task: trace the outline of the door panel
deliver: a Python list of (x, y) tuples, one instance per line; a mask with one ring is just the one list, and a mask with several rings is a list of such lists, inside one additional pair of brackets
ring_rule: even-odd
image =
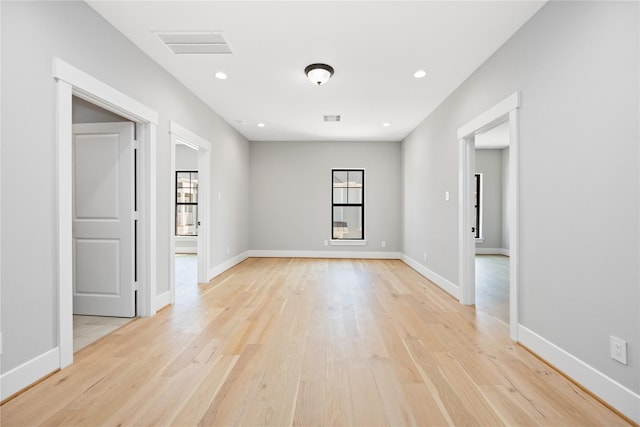
[(73, 225), (74, 278), (73, 295), (74, 314), (126, 317), (135, 317), (134, 274), (134, 187), (133, 122), (116, 123), (79, 124), (74, 126), (73, 154), (74, 158)]

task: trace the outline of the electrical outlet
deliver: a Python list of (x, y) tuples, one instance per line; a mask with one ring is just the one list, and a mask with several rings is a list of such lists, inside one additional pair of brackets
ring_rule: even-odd
[(623, 340), (614, 336), (610, 336), (610, 354), (611, 358), (627, 366), (627, 343)]
[(384, 248), (386, 247), (386, 241), (381, 241), (381, 247)]
[(226, 252), (228, 256), (230, 253), (230, 247), (227, 247), (227, 248)]
[(423, 258), (426, 263), (427, 260), (427, 252), (424, 252), (424, 254)]

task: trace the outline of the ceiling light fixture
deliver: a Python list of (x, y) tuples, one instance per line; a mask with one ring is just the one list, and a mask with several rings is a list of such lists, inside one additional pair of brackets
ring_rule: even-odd
[(414, 77), (418, 79), (421, 78), (425, 77), (427, 73), (423, 70), (419, 70), (414, 73)]
[(386, 122), (381, 125), (384, 127), (390, 127), (391, 125), (391, 123)]
[(225, 73), (220, 71), (215, 73), (215, 77), (220, 80), (226, 80), (228, 77)]
[(312, 83), (317, 85), (321, 85), (327, 82), (334, 72), (334, 68), (329, 65), (325, 64), (316, 63), (309, 65), (305, 68), (305, 73)]
[(263, 123), (258, 123), (257, 126), (261, 128), (264, 128), (265, 126), (265, 124)]

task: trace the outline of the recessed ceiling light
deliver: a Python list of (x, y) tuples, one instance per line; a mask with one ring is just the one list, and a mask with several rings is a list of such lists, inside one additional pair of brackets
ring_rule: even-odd
[(265, 124), (263, 123), (258, 123), (257, 126), (261, 128), (264, 128), (265, 126)]
[(419, 79), (425, 77), (427, 73), (423, 70), (419, 70), (414, 73), (414, 77)]
[(386, 122), (381, 125), (384, 127), (390, 127), (391, 125), (391, 123), (387, 122)]
[(216, 78), (221, 80), (225, 80), (229, 77), (223, 72), (216, 72), (215, 75)]

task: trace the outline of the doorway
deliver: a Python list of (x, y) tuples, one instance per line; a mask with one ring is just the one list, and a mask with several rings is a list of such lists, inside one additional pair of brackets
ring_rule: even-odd
[(135, 315), (135, 221), (133, 214), (135, 210), (136, 180), (134, 173), (136, 169), (135, 124), (129, 120), (73, 95), (72, 103), (73, 143), (73, 192), (72, 196), (73, 238), (73, 351), (76, 352), (130, 322)]
[(56, 85), (56, 143), (57, 153), (56, 162), (57, 176), (56, 180), (57, 194), (57, 241), (58, 325), (58, 356), (59, 367), (63, 368), (73, 363), (73, 214), (72, 210), (73, 178), (72, 170), (73, 161), (72, 99), (73, 95), (136, 123), (139, 167), (135, 174), (139, 178), (138, 193), (138, 226), (136, 231), (138, 264), (136, 288), (137, 292), (135, 307), (139, 316), (150, 316), (156, 312), (156, 246), (155, 242), (156, 210), (150, 208), (155, 205), (155, 180), (150, 179), (157, 168), (155, 150), (158, 114), (142, 104), (58, 58), (53, 59), (53, 75)]
[[(181, 287), (180, 295), (189, 294), (196, 291), (197, 283), (208, 282), (209, 270), (208, 254), (210, 245), (210, 226), (209, 222), (211, 217), (210, 204), (211, 182), (210, 184), (211, 143), (173, 121), (170, 123), (171, 143), (171, 163), (170, 210), (171, 214), (170, 247), (170, 289), (168, 294), (160, 296), (163, 305), (176, 304), (176, 288)], [(218, 201), (222, 196), (218, 195)]]
[(510, 141), (509, 122), (506, 121), (475, 135), (474, 139), (475, 155), (475, 185), (474, 198), (475, 220), (475, 269), (476, 309), (492, 315), (505, 323), (509, 323), (509, 237), (510, 227), (508, 203), (510, 170), (509, 151)]
[(507, 238), (509, 250), (509, 282), (508, 289), (510, 338), (517, 342), (518, 312), (518, 290), (519, 252), (518, 205), (518, 111), (520, 104), (520, 97), (518, 91), (458, 129), (460, 185), (459, 220), (459, 273), (461, 293), (460, 303), (471, 305), (476, 304), (476, 263), (475, 205), (476, 137), (505, 122), (508, 129), (509, 141), (508, 159), (509, 163), (509, 184), (506, 194), (507, 203), (505, 207), (509, 220), (509, 230)]

